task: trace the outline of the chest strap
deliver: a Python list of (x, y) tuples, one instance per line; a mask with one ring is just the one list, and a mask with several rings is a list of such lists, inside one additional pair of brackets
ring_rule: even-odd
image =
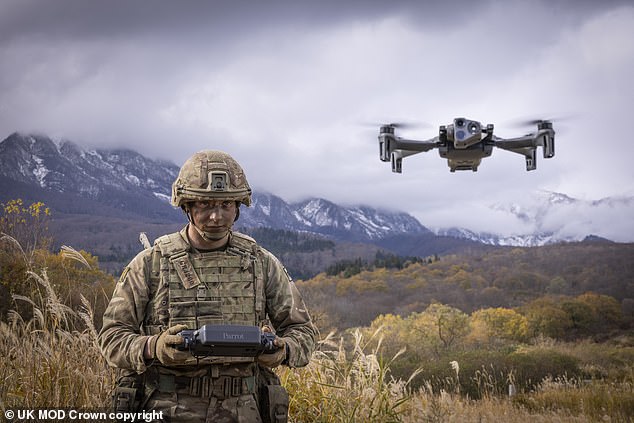
[(243, 377), (221, 376), (215, 378), (208, 376), (189, 377), (187, 376), (179, 376), (168, 374), (159, 374), (156, 383), (158, 391), (164, 393), (175, 393), (206, 398), (213, 397), (221, 400), (233, 397), (237, 397), (255, 392), (255, 376)]

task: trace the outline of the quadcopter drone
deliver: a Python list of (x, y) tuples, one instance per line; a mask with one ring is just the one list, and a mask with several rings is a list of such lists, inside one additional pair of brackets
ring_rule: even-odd
[(555, 151), (554, 138), (555, 132), (551, 121), (545, 120), (532, 121), (531, 124), (537, 124), (537, 132), (516, 138), (505, 139), (493, 135), (494, 124), (489, 124), (484, 127), (480, 122), (460, 117), (454, 119), (452, 124), (440, 126), (438, 136), (425, 141), (410, 140), (395, 136), (395, 129), (401, 125), (396, 123), (381, 125), (379, 133), (380, 161), (391, 162), (393, 172), (402, 173), (402, 159), (408, 156), (438, 148), (441, 157), (446, 158), (451, 172), (458, 170), (468, 170), (477, 171), (482, 159), (491, 155), (494, 147), (502, 148), (525, 156), (527, 171), (536, 170), (536, 150), (538, 146), (543, 147), (543, 158), (553, 158)]

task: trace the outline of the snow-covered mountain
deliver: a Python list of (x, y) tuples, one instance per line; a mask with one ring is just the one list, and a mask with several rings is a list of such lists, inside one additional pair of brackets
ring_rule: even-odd
[(461, 239), (465, 239), (474, 241), (488, 245), (501, 246), (521, 246), (525, 247), (538, 246), (564, 241), (577, 241), (585, 238), (577, 239), (570, 238), (568, 239), (558, 239), (552, 234), (535, 234), (513, 235), (501, 235), (484, 232), (477, 232), (463, 228), (444, 228), (433, 231), (440, 236), (448, 236)]
[(124, 149), (110, 150), (85, 150), (70, 141), (53, 141), (47, 136), (14, 133), (0, 143), (0, 186), (3, 197), (28, 189), (30, 193), (24, 193), (24, 197), (42, 194), (56, 208), (66, 212), (100, 213), (100, 207), (112, 208), (153, 218), (175, 219), (178, 214), (169, 207), (165, 207), (165, 199), (169, 198), (171, 182), (175, 179), (179, 169), (176, 165), (168, 162), (151, 160), (133, 151)]
[(353, 206), (347, 207), (338, 205), (324, 199), (314, 198), (295, 203), (288, 203), (273, 194), (257, 192), (253, 196), (253, 202), (252, 207), (241, 210), (238, 226), (251, 227), (268, 227), (287, 230), (311, 232), (351, 241), (370, 241), (379, 239), (388, 235), (401, 234), (419, 234), (431, 232), (415, 218), (403, 212), (390, 212), (364, 206)]
[[(150, 159), (130, 150), (86, 150), (69, 141), (54, 141), (46, 136), (14, 133), (0, 143), (0, 201), (19, 197), (30, 201), (43, 200), (57, 212), (101, 216), (105, 215), (165, 222), (183, 222), (183, 214), (169, 205), (171, 186), (180, 169), (173, 163)], [(534, 246), (563, 241), (581, 241), (590, 235), (620, 242), (631, 242), (634, 235), (634, 197), (610, 197), (598, 200), (580, 200), (560, 193), (540, 191), (526, 196), (522, 202), (493, 204), (489, 206), (492, 219), (498, 218), (513, 222), (514, 232), (503, 234), (480, 231), (476, 228), (450, 227), (434, 229), (435, 235), (475, 241), (489, 245)], [(415, 218), (404, 212), (391, 212), (365, 206), (341, 206), (324, 199), (314, 198), (295, 203), (288, 203), (276, 195), (256, 190), (251, 208), (242, 208), (237, 227), (263, 227), (316, 233), (347, 241), (373, 242), (385, 238), (401, 235), (429, 237), (432, 233)]]
[(518, 232), (511, 234), (495, 234), (457, 227), (443, 228), (435, 230), (436, 234), (472, 240), (491, 245), (538, 246), (558, 242), (582, 241), (592, 237), (596, 240), (601, 238), (622, 242), (631, 242), (634, 234), (634, 197), (609, 197), (597, 200), (587, 200), (577, 199), (561, 193), (546, 191), (537, 191), (527, 196), (522, 203), (493, 204), (489, 206), (493, 214), (505, 219), (514, 218), (517, 223)]
[(148, 192), (159, 198), (169, 197), (170, 191), (169, 187), (180, 169), (175, 165), (168, 162), (151, 160), (131, 150), (83, 150), (74, 143), (64, 140), (56, 142), (45, 136), (23, 135), (15, 133), (0, 143), (0, 160), (1, 174), (11, 179), (29, 184), (35, 183), (41, 187), (61, 192), (75, 192), (90, 198), (97, 198), (105, 191), (111, 189)]
[[(54, 142), (47, 136), (14, 133), (0, 143), (0, 202), (18, 195), (23, 198), (30, 192), (33, 201), (45, 198), (47, 204), (64, 213), (80, 213), (98, 215), (104, 211), (103, 206), (110, 210), (118, 210), (122, 213), (133, 212), (142, 218), (159, 218), (170, 221), (183, 221), (183, 214), (169, 204), (171, 186), (180, 169), (173, 163), (149, 159), (131, 150), (84, 150), (69, 141)], [(371, 241), (385, 236), (403, 233), (416, 234), (430, 232), (413, 217), (405, 213), (383, 211), (364, 206), (344, 207), (325, 200), (314, 198), (290, 205), (278, 196), (266, 193), (254, 193), (252, 208), (242, 208), (238, 226), (249, 227), (268, 227), (287, 230), (312, 232), (347, 241)]]

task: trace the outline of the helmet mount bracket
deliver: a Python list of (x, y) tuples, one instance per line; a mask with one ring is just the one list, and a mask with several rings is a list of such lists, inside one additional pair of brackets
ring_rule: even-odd
[(208, 179), (209, 183), (208, 188), (211, 191), (218, 192), (222, 192), (227, 190), (227, 185), (228, 177), (227, 172), (221, 171), (210, 171), (208, 175)]

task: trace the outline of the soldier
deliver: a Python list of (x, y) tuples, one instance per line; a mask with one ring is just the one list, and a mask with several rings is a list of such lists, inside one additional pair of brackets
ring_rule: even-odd
[[(210, 422), (287, 422), (288, 395), (271, 369), (281, 364), (291, 367), (306, 366), (314, 349), (316, 331), (298, 290), (279, 260), (249, 237), (232, 230), (232, 225), (239, 218), (240, 204), (251, 206), (251, 190), (241, 167), (230, 155), (219, 151), (203, 151), (195, 154), (185, 162), (172, 188), (172, 204), (183, 209), (189, 221), (182, 231), (158, 238), (152, 247), (138, 254), (123, 271), (103, 318), (103, 326), (98, 337), (102, 353), (109, 363), (119, 369), (114, 398), (115, 411), (132, 412), (143, 410), (161, 412), (165, 421)], [(207, 324), (259, 325), (265, 331), (275, 331), (275, 352), (255, 357), (195, 357), (174, 347), (183, 341), (178, 333), (185, 328), (197, 329)]]

